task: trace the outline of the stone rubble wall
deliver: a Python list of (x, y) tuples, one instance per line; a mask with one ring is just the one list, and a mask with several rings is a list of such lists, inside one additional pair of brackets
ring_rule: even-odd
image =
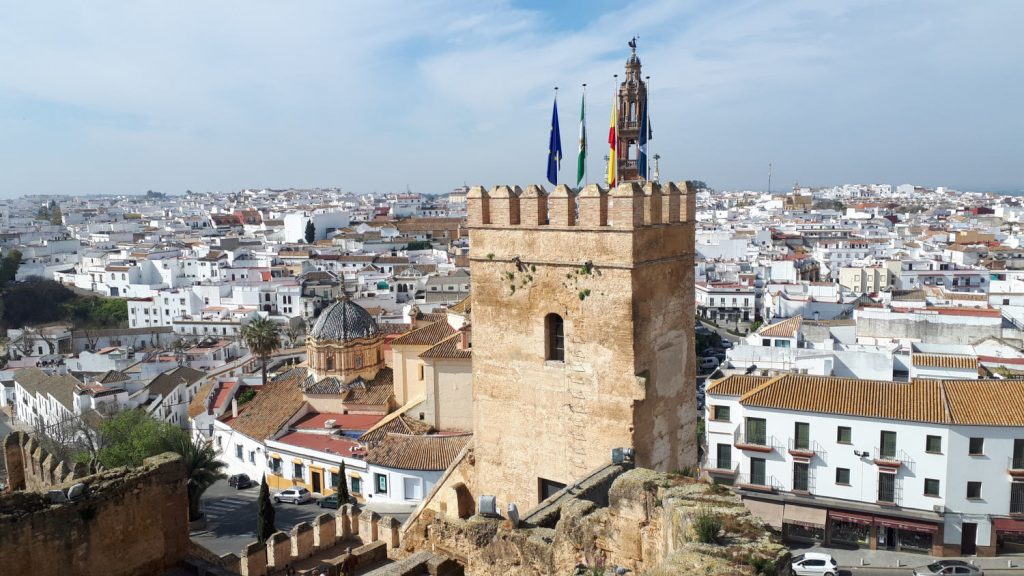
[[(731, 490), (675, 475), (658, 473), (647, 469), (637, 469), (620, 474), (608, 489), (607, 506), (600, 506), (589, 498), (563, 498), (559, 500), (557, 514), (551, 512), (549, 500), (541, 505), (548, 509), (543, 515), (530, 513), (523, 517), (558, 518), (553, 528), (526, 524), (516, 529), (506, 520), (475, 516), (467, 520), (431, 515), (421, 516), (421, 523), (429, 516), (432, 523), (423, 530), (412, 530), (411, 536), (425, 535), (421, 541), (409, 540), (407, 545), (445, 555), (462, 563), (467, 573), (475, 576), (571, 574), (578, 564), (625, 567), (634, 573), (655, 576), (698, 574), (713, 576), (754, 575), (760, 569), (766, 574), (788, 574), (789, 552), (760, 520), (750, 514)], [(721, 519), (724, 527), (717, 544), (700, 543), (694, 528), (695, 519), (702, 514), (712, 514)]]
[(8, 479), (9, 490), (14, 491), (22, 490), (37, 491), (45, 490), (52, 486), (68, 483), (85, 476), (85, 466), (79, 463), (71, 467), (55, 458), (44, 449), (36, 439), (21, 431), (11, 432), (5, 439), (3, 447)]
[[(127, 576), (135, 574), (160, 574), (182, 562), (189, 555), (188, 508), (185, 465), (179, 456), (168, 452), (148, 459), (136, 469), (119, 469), (82, 477), (70, 472), (60, 473), (60, 466), (36, 467), (51, 459), (20, 433), (12, 433), (5, 441), (5, 453), (12, 475), (12, 488), (19, 490), (0, 495), (0, 566), (13, 569), (11, 573), (38, 576), (78, 575), (85, 576)], [(24, 487), (66, 490), (75, 483), (86, 484), (85, 496), (73, 502), (52, 505), (46, 492), (28, 491)]]

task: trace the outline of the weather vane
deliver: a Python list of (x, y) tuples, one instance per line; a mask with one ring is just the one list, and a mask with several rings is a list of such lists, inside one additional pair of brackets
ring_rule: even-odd
[(628, 43), (628, 46), (632, 48), (634, 52), (635, 51), (637, 47), (637, 43), (636, 43), (638, 36), (634, 36)]

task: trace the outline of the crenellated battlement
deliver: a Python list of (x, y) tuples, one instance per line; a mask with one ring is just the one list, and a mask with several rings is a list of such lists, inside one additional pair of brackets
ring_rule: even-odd
[(637, 182), (627, 182), (609, 190), (596, 184), (588, 185), (578, 192), (564, 185), (557, 186), (550, 193), (541, 185), (530, 185), (524, 190), (517, 186), (499, 185), (488, 190), (481, 186), (472, 187), (467, 194), (468, 221), (470, 228), (493, 227), (517, 227), (525, 229), (561, 228), (568, 227), (583, 228), (628, 229), (693, 223), (696, 215), (696, 194), (690, 182), (661, 184), (649, 182), (642, 185)]

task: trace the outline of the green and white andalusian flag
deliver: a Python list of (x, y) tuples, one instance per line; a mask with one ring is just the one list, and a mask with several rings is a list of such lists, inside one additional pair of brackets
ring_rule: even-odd
[(577, 187), (579, 187), (585, 176), (586, 168), (587, 144), (585, 122), (585, 90), (581, 99), (580, 129), (578, 163)]

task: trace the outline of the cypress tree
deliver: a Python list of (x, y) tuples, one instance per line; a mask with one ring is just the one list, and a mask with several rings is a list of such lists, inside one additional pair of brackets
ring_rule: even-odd
[(269, 488), (264, 474), (261, 483), (258, 501), (257, 539), (260, 544), (265, 543), (276, 530), (275, 523), (275, 511), (270, 497)]
[(336, 488), (338, 497), (339, 506), (344, 505), (349, 503), (350, 497), (346, 477), (346, 467), (344, 461), (342, 461), (339, 471), (339, 482)]
[(304, 233), (305, 239), (307, 244), (312, 244), (315, 239), (315, 226), (312, 220), (308, 220), (305, 229)]

